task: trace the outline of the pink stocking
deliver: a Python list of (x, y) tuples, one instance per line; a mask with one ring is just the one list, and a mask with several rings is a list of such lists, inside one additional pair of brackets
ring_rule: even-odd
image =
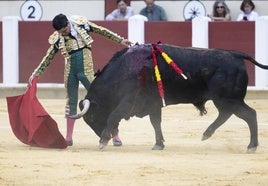
[(67, 130), (66, 141), (71, 141), (72, 139), (73, 132), (75, 121), (75, 119), (72, 119), (67, 116), (66, 118), (67, 120)]

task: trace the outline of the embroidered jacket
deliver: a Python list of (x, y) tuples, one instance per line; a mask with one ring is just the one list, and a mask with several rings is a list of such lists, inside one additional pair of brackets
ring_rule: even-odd
[(34, 71), (33, 74), (38, 76), (44, 73), (54, 57), (56, 53), (60, 50), (66, 61), (70, 61), (70, 52), (86, 47), (91, 48), (91, 44), (93, 43), (93, 39), (88, 33), (91, 32), (99, 34), (115, 42), (120, 43), (124, 38), (113, 32), (101, 26), (99, 26), (87, 20), (87, 18), (80, 16), (72, 16), (69, 21), (71, 25), (71, 31), (72, 35), (64, 36), (56, 31), (50, 36), (48, 40), (51, 45), (42, 60), (38, 66)]

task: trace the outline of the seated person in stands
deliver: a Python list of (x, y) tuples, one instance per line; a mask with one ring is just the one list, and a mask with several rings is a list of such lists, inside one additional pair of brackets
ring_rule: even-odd
[(210, 17), (212, 21), (229, 21), (231, 20), (230, 11), (230, 10), (226, 4), (224, 0), (216, 0), (213, 6), (213, 14), (208, 14), (208, 17)]
[(165, 10), (160, 6), (155, 4), (155, 0), (144, 0), (144, 1), (146, 5), (146, 7), (141, 10), (140, 13), (142, 15), (148, 18), (148, 21), (167, 21), (167, 18)]
[(129, 6), (127, 6), (127, 1), (125, 0), (117, 0), (117, 6), (118, 8), (114, 10), (109, 14), (106, 16), (105, 20), (126, 20), (130, 17), (134, 15), (134, 13), (133, 9)]
[(243, 0), (242, 4), (241, 2), (240, 10), (242, 11), (238, 16), (237, 21), (255, 21), (258, 16), (258, 13), (254, 11), (255, 7), (255, 4), (251, 1), (253, 0)]

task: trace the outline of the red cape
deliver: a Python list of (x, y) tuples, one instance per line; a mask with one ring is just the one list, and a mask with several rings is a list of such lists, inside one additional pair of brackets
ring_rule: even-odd
[(56, 123), (45, 110), (37, 99), (36, 94), (37, 88), (36, 83), (37, 85), (38, 76), (32, 80), (32, 86), (28, 87), (27, 91), (24, 94), (12, 97), (6, 97), (7, 103), (9, 116), (9, 120), (11, 125), (12, 130), (16, 137), (22, 142), (31, 146), (34, 146), (48, 148), (66, 148), (67, 146), (66, 142), (64, 138), (61, 134)]

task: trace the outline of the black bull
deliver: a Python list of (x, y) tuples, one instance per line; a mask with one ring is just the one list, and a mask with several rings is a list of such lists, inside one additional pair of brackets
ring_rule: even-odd
[[(247, 54), (236, 51), (231, 51), (215, 49), (207, 49), (189, 48), (160, 44), (159, 46), (182, 70), (187, 77), (186, 79), (176, 73), (165, 61), (158, 52), (156, 55), (163, 84), (166, 105), (185, 103), (191, 103), (199, 110), (201, 115), (206, 114), (205, 104), (208, 100), (212, 100), (218, 111), (218, 116), (215, 121), (211, 124), (203, 134), (203, 140), (207, 139), (233, 114), (247, 122), (250, 132), (250, 142), (248, 146), (248, 152), (254, 152), (258, 145), (258, 131), (256, 111), (248, 106), (244, 101), (247, 89), (248, 81), (248, 77), (244, 61), (245, 59), (262, 68), (268, 69), (268, 66), (260, 64)], [(84, 100), (80, 101), (80, 110), (84, 108), (85, 99), (90, 101), (90, 106), (88, 110), (84, 111), (84, 120), (94, 131), (100, 138), (100, 148), (105, 147), (112, 136), (116, 135), (118, 131), (118, 126), (121, 119), (128, 119), (133, 116), (142, 117), (148, 115), (155, 131), (156, 142), (153, 149), (164, 149), (164, 140), (161, 127), (161, 112), (162, 102), (158, 90), (154, 69), (152, 57), (152, 45), (146, 44), (126, 48), (116, 53), (102, 71), (97, 73), (95, 79), (92, 83)]]

